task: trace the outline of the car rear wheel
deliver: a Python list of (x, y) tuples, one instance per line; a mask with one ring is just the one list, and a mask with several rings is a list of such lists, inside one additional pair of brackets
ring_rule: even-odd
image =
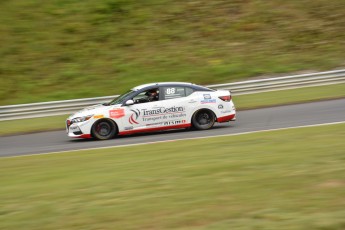
[(209, 110), (198, 110), (193, 116), (192, 120), (192, 124), (195, 129), (201, 130), (205, 130), (210, 128), (214, 125), (215, 121), (215, 116), (213, 112)]
[(116, 126), (113, 121), (107, 120), (99, 120), (93, 125), (92, 130), (92, 135), (97, 139), (101, 140), (105, 140), (110, 139), (115, 136), (116, 132)]

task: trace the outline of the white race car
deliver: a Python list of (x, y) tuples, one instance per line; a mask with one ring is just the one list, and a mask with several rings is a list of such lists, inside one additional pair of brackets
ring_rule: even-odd
[(226, 122), (235, 120), (236, 112), (235, 107), (230, 92), (225, 90), (215, 90), (189, 83), (175, 82), (167, 82), (165, 83), (156, 83), (141, 85), (134, 88), (110, 102), (86, 108), (70, 116), (66, 122), (66, 128), (69, 137), (86, 138), (94, 138), (103, 140), (112, 138), (117, 135), (125, 135), (142, 132), (147, 132), (185, 128), (192, 127), (196, 129), (203, 130), (211, 128), (215, 122)]

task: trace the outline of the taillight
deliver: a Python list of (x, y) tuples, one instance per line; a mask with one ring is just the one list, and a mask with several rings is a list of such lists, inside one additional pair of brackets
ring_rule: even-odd
[(231, 95), (227, 96), (220, 96), (219, 98), (224, 101), (227, 102), (228, 102), (232, 99)]

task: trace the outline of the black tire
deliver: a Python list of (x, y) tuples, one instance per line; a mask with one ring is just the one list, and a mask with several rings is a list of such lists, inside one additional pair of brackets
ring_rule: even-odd
[(110, 139), (114, 137), (117, 131), (116, 125), (112, 121), (108, 120), (98, 120), (92, 127), (91, 132), (93, 137), (99, 140), (105, 140)]
[(215, 116), (213, 112), (209, 110), (205, 109), (201, 110), (200, 110), (195, 113), (192, 118), (192, 124), (195, 129), (200, 130), (204, 130), (209, 129), (214, 126), (215, 120)]

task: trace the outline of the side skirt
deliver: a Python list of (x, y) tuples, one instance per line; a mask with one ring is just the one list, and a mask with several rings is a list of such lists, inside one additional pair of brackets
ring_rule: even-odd
[(179, 129), (191, 127), (191, 124), (180, 124), (182, 125), (177, 125), (162, 127), (149, 128), (134, 130), (130, 130), (119, 132), (118, 136), (119, 135), (127, 135), (137, 133), (151, 132), (167, 130), (175, 129)]

